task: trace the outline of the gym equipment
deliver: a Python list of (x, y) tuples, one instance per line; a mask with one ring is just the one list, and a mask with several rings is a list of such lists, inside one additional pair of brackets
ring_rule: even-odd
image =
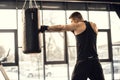
[[(39, 32), (38, 27), (40, 26), (39, 22), (40, 24), (39, 19), (39, 11), (37, 7), (33, 7), (32, 4), (32, 0), (30, 0), (29, 3), (30, 7), (26, 9), (23, 10), (23, 28), (24, 26), (23, 31), (23, 52), (27, 54), (32, 53), (37, 53), (41, 52), (39, 40)], [(35, 1), (34, 2), (36, 5)]]
[(5, 62), (3, 61), (7, 60), (8, 54), (9, 56), (10, 48), (6, 57), (0, 59), (0, 70), (5, 80), (10, 80), (5, 71), (3, 67), (1, 62)]
[(5, 79), (6, 80), (10, 80), (7, 75), (2, 65), (1, 60), (0, 62), (0, 70)]

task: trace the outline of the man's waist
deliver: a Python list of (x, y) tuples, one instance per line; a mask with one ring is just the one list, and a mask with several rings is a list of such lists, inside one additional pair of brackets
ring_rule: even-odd
[(79, 58), (77, 59), (81, 61), (88, 60), (98, 59), (98, 57), (97, 56), (90, 56), (86, 57)]

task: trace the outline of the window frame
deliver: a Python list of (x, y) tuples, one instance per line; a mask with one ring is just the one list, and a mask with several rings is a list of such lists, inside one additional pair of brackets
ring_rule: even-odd
[(3, 61), (2, 65), (5, 66), (18, 66), (18, 59), (19, 61), (18, 54), (18, 44), (17, 31), (16, 29), (0, 29), (0, 33), (13, 33), (14, 35), (14, 44), (15, 48), (14, 53), (15, 51), (14, 55), (14, 59), (15, 59), (14, 63), (10, 62), (5, 63), (7, 62), (4, 63)]

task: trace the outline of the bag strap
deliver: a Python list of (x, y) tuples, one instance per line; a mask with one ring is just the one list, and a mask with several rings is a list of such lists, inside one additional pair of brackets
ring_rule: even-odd
[[(29, 8), (36, 8), (34, 7), (38, 8), (36, 1), (37, 0), (29, 0)], [(22, 9), (25, 9), (26, 4), (27, 0), (25, 0), (23, 5)], [(33, 6), (32, 1), (34, 1), (35, 7)]]

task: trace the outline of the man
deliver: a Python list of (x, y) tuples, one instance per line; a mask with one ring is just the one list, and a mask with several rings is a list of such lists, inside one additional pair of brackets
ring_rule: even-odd
[(98, 30), (96, 24), (92, 22), (85, 21), (82, 16), (79, 12), (74, 12), (74, 14), (73, 12), (69, 18), (71, 20), (71, 24), (64, 25), (60, 25), (46, 26), (41, 26), (40, 31), (40, 32), (44, 32), (45, 30), (52, 31), (72, 31), (74, 34), (76, 38), (77, 52), (77, 59), (76, 63), (72, 76), (72, 80), (87, 80), (88, 77), (91, 80), (105, 80), (104, 77), (102, 68), (100, 63), (98, 57), (96, 46), (96, 40), (98, 32)]

